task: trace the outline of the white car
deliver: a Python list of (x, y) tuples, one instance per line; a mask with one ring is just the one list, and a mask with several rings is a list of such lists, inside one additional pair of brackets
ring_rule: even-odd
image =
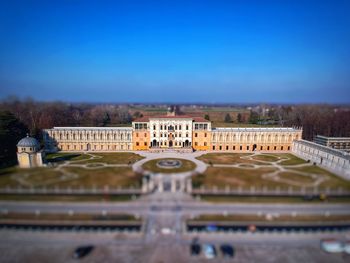
[(344, 244), (344, 248), (343, 246), (344, 251), (346, 254), (350, 254), (350, 241), (346, 241)]
[(342, 242), (335, 239), (323, 239), (325, 240), (321, 240), (321, 247), (325, 252), (332, 253), (340, 253), (344, 251), (344, 246)]
[(208, 244), (204, 244), (203, 247), (203, 252), (206, 258), (208, 259), (212, 259), (216, 257), (216, 250), (214, 245)]

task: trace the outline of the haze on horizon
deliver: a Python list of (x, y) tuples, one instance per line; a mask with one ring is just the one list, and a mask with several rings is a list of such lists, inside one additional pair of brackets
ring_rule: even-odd
[(131, 1), (0, 1), (0, 100), (13, 94), (21, 98), (30, 96), (38, 100), (59, 100), (75, 102), (157, 102), (252, 103), (261, 102), (284, 103), (350, 103), (350, 15), (350, 2), (345, 0), (330, 1), (199, 1)]

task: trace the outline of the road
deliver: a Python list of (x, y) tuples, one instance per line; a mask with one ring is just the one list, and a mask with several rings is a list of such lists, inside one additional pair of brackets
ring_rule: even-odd
[[(0, 213), (13, 212), (23, 212), (34, 213), (38, 211), (45, 213), (98, 213), (130, 213), (140, 216), (145, 220), (144, 233), (136, 233), (130, 234), (110, 232), (99, 232), (35, 231), (1, 230), (0, 241), (0, 262), (70, 262), (73, 248), (78, 245), (90, 243), (96, 246), (96, 250), (87, 258), (85, 262), (109, 262), (113, 261), (124, 262), (201, 262), (205, 260), (203, 254), (195, 258), (190, 256), (189, 244), (196, 233), (185, 233), (183, 225), (186, 218), (201, 214), (220, 213), (246, 214), (269, 213), (289, 214), (293, 213), (302, 214), (350, 214), (350, 204), (249, 204), (243, 203), (221, 204), (196, 201), (184, 193), (158, 192), (130, 202), (108, 203), (85, 203), (19, 202), (0, 201)], [(327, 233), (301, 233), (297, 234), (273, 233), (268, 234), (264, 233), (251, 234), (247, 233), (215, 234), (200, 234), (200, 241), (217, 245), (217, 247), (224, 242), (234, 244), (236, 249), (236, 255), (233, 262), (314, 262), (348, 262), (349, 256), (342, 254), (326, 254), (319, 249), (319, 239), (327, 237), (332, 237), (344, 240), (350, 238), (349, 232)], [(220, 254), (215, 262), (226, 262)], [(171, 230), (171, 233), (164, 233), (165, 229)]]

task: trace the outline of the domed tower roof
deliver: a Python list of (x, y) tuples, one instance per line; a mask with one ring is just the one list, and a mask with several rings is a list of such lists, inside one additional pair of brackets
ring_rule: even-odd
[(39, 143), (35, 138), (31, 137), (30, 138), (28, 134), (27, 133), (27, 137), (23, 138), (18, 142), (17, 147), (33, 147), (40, 148), (40, 144)]

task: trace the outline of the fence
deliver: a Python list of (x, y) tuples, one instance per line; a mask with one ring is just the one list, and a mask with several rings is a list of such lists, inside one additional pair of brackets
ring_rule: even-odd
[(273, 189), (265, 187), (257, 188), (253, 186), (248, 188), (238, 187), (234, 188), (227, 186), (224, 188), (219, 188), (214, 186), (209, 188), (204, 187), (192, 189), (191, 194), (196, 195), (218, 195), (237, 196), (284, 196), (297, 197), (314, 196), (318, 196), (323, 194), (330, 197), (332, 196), (337, 197), (345, 197), (350, 196), (350, 190), (344, 189), (340, 187), (335, 189), (330, 187), (324, 188), (320, 188), (316, 187), (312, 188), (307, 188), (303, 187), (299, 188), (289, 187), (286, 189), (284, 188), (282, 189), (278, 187), (273, 188)]
[(107, 186), (106, 187), (100, 188), (95, 187), (95, 188), (49, 188), (44, 187), (38, 188), (26, 188), (18, 187), (14, 188), (8, 187), (4, 188), (0, 188), (0, 194), (15, 194), (22, 195), (20, 194), (27, 195), (138, 195), (142, 194), (142, 189), (136, 188), (111, 188)]

